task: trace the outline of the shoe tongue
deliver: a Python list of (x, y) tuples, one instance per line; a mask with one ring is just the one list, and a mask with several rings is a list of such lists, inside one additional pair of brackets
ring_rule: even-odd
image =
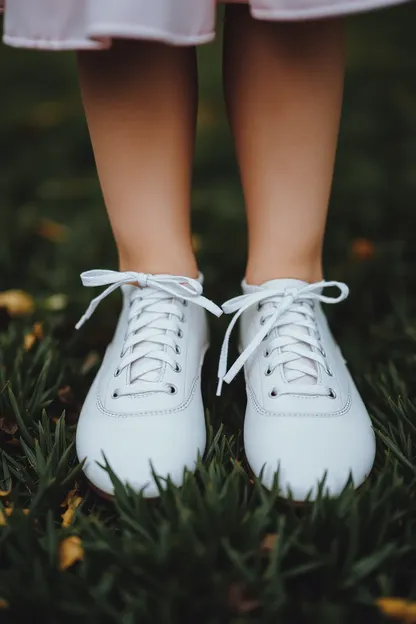
[[(253, 292), (261, 289), (281, 290), (282, 296), (289, 290), (293, 289), (298, 290), (308, 285), (308, 282), (297, 279), (274, 279), (263, 283), (261, 286), (255, 287), (247, 285), (243, 285), (244, 292)], [(315, 385), (317, 382), (313, 376), (305, 374), (294, 379), (291, 379), (291, 375), (301, 375), (284, 367), (284, 371), (286, 380), (289, 384)], [(309, 335), (311, 330), (293, 323), (272, 331), (271, 335), (279, 336), (289, 335), (295, 329), (297, 334)], [(312, 366), (316, 369), (317, 365), (307, 358), (299, 358), (297, 361), (308, 366)], [(289, 312), (293, 321), (304, 320), (304, 315), (294, 312)], [(266, 302), (264, 309), (267, 310), (269, 307)], [(312, 351), (312, 349), (305, 344), (304, 347)], [(278, 305), (277, 302), (274, 306)]]
[[(154, 364), (157, 369), (143, 374), (142, 372), (144, 368), (148, 366), (149, 362), (146, 357), (136, 361), (131, 365), (130, 376), (132, 382), (139, 378), (143, 381), (152, 382), (160, 381), (161, 370), (163, 363), (158, 364), (155, 360)], [(148, 323), (155, 319), (156, 313), (154, 312), (143, 311), (140, 315), (141, 321), (145, 322), (145, 326), (140, 330), (136, 332), (138, 336), (148, 330)], [(153, 342), (149, 341), (143, 341), (133, 348), (133, 352), (138, 349), (149, 347), (153, 351), (163, 351), (164, 347)], [(128, 288), (122, 290), (129, 301), (131, 296), (137, 287), (131, 286)], [(145, 288), (140, 290), (144, 294), (154, 289)], [(163, 315), (157, 314), (157, 318), (168, 318), (168, 314)], [(173, 298), (171, 299), (164, 299), (164, 303), (168, 304), (172, 302)]]

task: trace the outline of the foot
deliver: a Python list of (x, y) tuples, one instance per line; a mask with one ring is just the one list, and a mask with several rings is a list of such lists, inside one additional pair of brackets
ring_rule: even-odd
[[(251, 286), (243, 282), (243, 295), (229, 301), (222, 306), (225, 313), (235, 313), (226, 335), (221, 356), (219, 374), (219, 393), (223, 381), (229, 383), (244, 365), (248, 400), (244, 428), (245, 451), (250, 467), (266, 487), (271, 488), (277, 471), (282, 494), (298, 501), (317, 498), (318, 483), (326, 476), (324, 488), (331, 495), (339, 495), (351, 475), (356, 488), (366, 479), (372, 467), (375, 455), (375, 439), (369, 416), (338, 347), (331, 334), (320, 303), (336, 303), (348, 297), (347, 285), (336, 282), (323, 282), (312, 284), (293, 279), (278, 279), (269, 281), (260, 286)], [(226, 366), (229, 335), (241, 314), (241, 355), (226, 375)], [(336, 286), (340, 291), (339, 298), (330, 298), (321, 294), (326, 286)]]
[(81, 461), (85, 459), (84, 472), (91, 483), (104, 494), (113, 495), (113, 486), (107, 471), (100, 467), (106, 460), (120, 480), (148, 497), (158, 496), (158, 489), (151, 470), (163, 481), (169, 477), (175, 485), (181, 486), (185, 469), (193, 470), (199, 453), (203, 455), (206, 442), (206, 430), (200, 380), (201, 369), (208, 342), (208, 330), (205, 308), (219, 317), (221, 310), (202, 295), (202, 278), (198, 280), (167, 275), (153, 275), (130, 272), (90, 271), (81, 276), (85, 286), (109, 286), (103, 293), (93, 300), (86, 314), (78, 324), (77, 329), (90, 317), (101, 300), (120, 286), (123, 294), (123, 306), (113, 339), (106, 351), (103, 362), (85, 401), (79, 420), (76, 438), (77, 454)]

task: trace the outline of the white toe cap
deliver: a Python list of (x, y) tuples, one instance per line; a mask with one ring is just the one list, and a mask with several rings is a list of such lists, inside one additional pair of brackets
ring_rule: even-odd
[(206, 442), (206, 430), (202, 402), (195, 398), (183, 411), (161, 414), (137, 415), (126, 417), (107, 416), (96, 408), (82, 411), (78, 425), (76, 440), (77, 454), (81, 462), (85, 459), (84, 472), (91, 483), (102, 492), (110, 495), (114, 493), (113, 485), (108, 473), (99, 464), (104, 465), (104, 455), (114, 472), (123, 483), (127, 483), (136, 491), (144, 489), (144, 496), (151, 497), (158, 496), (159, 492), (152, 474), (151, 464), (155, 472), (162, 480), (169, 477), (175, 485), (182, 485), (184, 469), (193, 470), (199, 453), (203, 454)]
[(290, 490), (294, 500), (304, 501), (310, 492), (312, 501), (316, 497), (319, 483), (326, 476), (324, 489), (332, 496), (336, 496), (343, 490), (351, 474), (355, 488), (363, 482), (371, 470), (375, 455), (375, 437), (368, 414), (360, 403), (355, 410), (353, 405), (348, 412), (338, 416), (287, 415), (281, 414), (269, 415), (259, 414), (250, 404), (247, 411), (244, 434), (246, 456), (253, 471), (258, 477), (262, 471), (262, 482), (268, 489), (272, 487), (276, 472), (279, 468), (279, 484), (283, 495), (287, 496)]

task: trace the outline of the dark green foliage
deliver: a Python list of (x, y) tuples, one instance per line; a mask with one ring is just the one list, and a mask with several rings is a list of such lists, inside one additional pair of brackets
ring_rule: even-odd
[[(78, 276), (81, 270), (115, 266), (115, 255), (101, 200), (77, 91), (72, 56), (1, 50), (2, 116), (0, 123), (0, 290), (23, 289), (35, 299), (35, 313), (17, 321), (0, 308), (0, 490), (11, 493), (0, 500), (0, 623), (166, 623), (218, 624), (271, 623), (367, 624), (387, 622), (374, 602), (381, 596), (399, 596), (416, 602), (416, 313), (414, 236), (416, 191), (416, 46), (414, 39), (415, 7), (411, 6), (355, 19), (350, 30), (350, 63), (341, 138), (325, 252), (328, 277), (349, 282), (351, 298), (332, 313), (333, 326), (371, 412), (378, 437), (377, 460), (372, 476), (356, 493), (349, 487), (334, 501), (321, 495), (315, 503), (301, 506), (279, 499), (277, 484), (273, 492), (265, 491), (246, 469), (240, 431), (244, 412), (244, 389), (241, 377), (216, 400), (215, 395), (217, 356), (227, 318), (212, 324), (213, 344), (204, 369), (204, 389), (211, 446), (195, 475), (187, 475), (181, 491), (168, 484), (158, 500), (146, 500), (123, 486), (107, 465), (117, 492), (113, 503), (102, 500), (85, 484), (73, 445), (76, 417), (112, 330), (117, 312), (117, 297), (107, 301), (79, 335), (72, 330), (92, 294), (81, 289)], [(202, 86), (200, 135), (195, 169), (194, 226), (200, 240), (199, 256), (209, 296), (219, 302), (237, 293), (244, 268), (246, 235), (238, 177), (220, 95), (219, 46), (201, 49)], [(67, 569), (60, 570), (60, 545), (67, 536), (80, 536), (86, 555)], [(68, 527), (62, 525), (63, 502), (73, 487), (82, 500)], [(41, 216), (66, 225), (65, 236), (55, 238), (40, 228)], [(35, 321), (43, 321), (44, 335), (27, 350), (23, 340)], [(51, 312), (48, 297), (58, 294), (68, 295), (68, 305)], [(366, 253), (357, 252), (356, 239), (364, 239)], [(4, 524), (5, 508), (14, 508)]]

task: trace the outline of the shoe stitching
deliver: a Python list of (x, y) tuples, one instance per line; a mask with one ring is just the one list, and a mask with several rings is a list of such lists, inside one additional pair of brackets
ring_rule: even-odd
[[(284, 418), (290, 417), (325, 418), (339, 417), (345, 414), (350, 410), (352, 402), (351, 399), (351, 394), (348, 386), (348, 394), (345, 406), (340, 410), (328, 413), (306, 413), (286, 412), (281, 414), (267, 410), (261, 407), (256, 398), (254, 392), (248, 383), (247, 376), (246, 378), (246, 389), (252, 400), (255, 408), (257, 412), (263, 415)], [(302, 396), (294, 394), (284, 396), (292, 396), (298, 399), (305, 399), (310, 400), (316, 398), (313, 396)]]
[[(105, 408), (99, 396), (99, 392), (97, 390), (96, 401), (96, 406), (101, 413), (107, 416), (115, 418), (128, 418), (143, 417), (149, 415), (165, 415), (182, 411), (191, 403), (196, 390), (197, 384), (201, 378), (200, 373), (192, 382), (191, 390), (185, 401), (177, 407), (169, 410), (156, 410), (148, 411), (130, 412), (121, 414), (118, 412), (113, 412)], [(143, 399), (150, 395), (152, 396), (158, 393), (146, 393), (147, 396), (139, 397)]]

